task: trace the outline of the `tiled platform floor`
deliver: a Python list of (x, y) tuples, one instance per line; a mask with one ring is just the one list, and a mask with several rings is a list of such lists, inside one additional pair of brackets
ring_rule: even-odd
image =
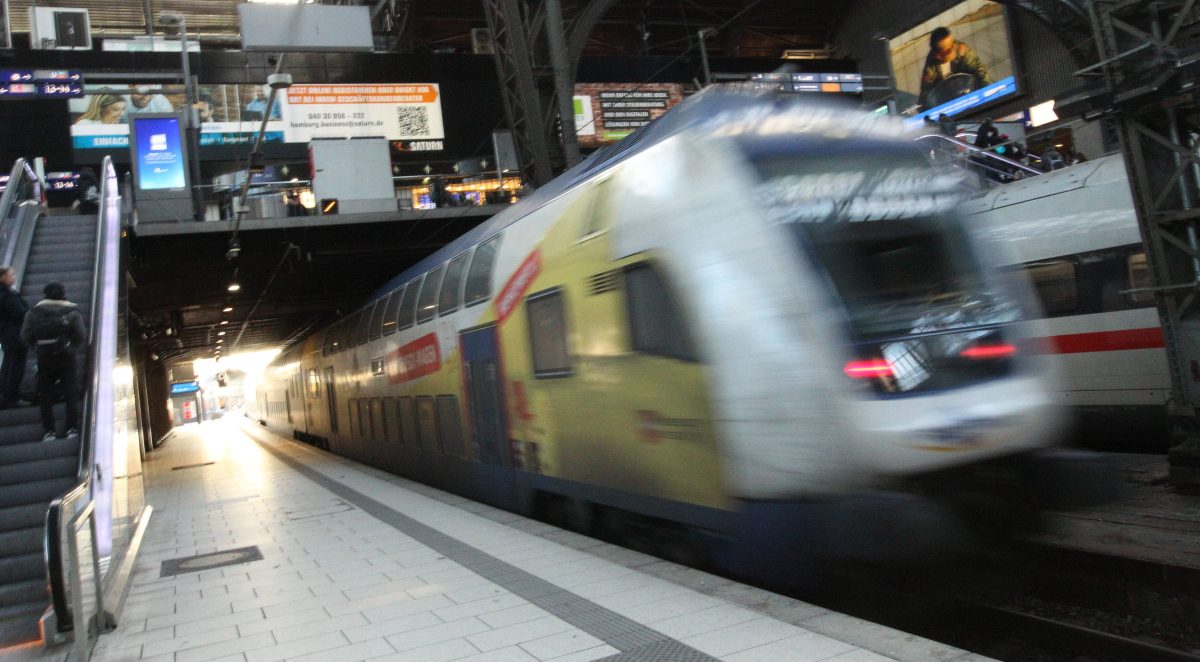
[[(983, 659), (963, 651), (581, 536), (374, 470), (231, 420), (181, 429), (145, 463), (148, 502), (156, 508), (117, 631), (101, 637), (93, 659), (103, 662), (133, 661), (410, 660), (655, 660), (962, 660)], [(257, 545), (264, 560), (160, 578), (163, 560)]]

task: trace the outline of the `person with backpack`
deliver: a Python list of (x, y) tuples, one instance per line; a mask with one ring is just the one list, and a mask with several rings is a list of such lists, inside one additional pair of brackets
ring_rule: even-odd
[(53, 409), (61, 384), (61, 391), (66, 407), (67, 438), (78, 436), (79, 414), (79, 390), (75, 356), (77, 348), (86, 342), (86, 329), (76, 304), (67, 300), (64, 286), (58, 282), (49, 282), (44, 289), (45, 298), (37, 303), (26, 315), (19, 336), (28, 346), (36, 348), (38, 373), (37, 388), (43, 426), (45, 431), (43, 442), (57, 438)]
[(3, 363), (0, 367), (0, 408), (20, 405), (20, 387), (24, 376), (27, 357), (27, 347), (20, 337), (20, 331), (29, 306), (15, 289), (16, 273), (12, 266), (0, 266), (0, 345), (3, 349)]
[(77, 199), (75, 204), (81, 214), (98, 214), (100, 197), (100, 184), (92, 167), (82, 167), (77, 183)]

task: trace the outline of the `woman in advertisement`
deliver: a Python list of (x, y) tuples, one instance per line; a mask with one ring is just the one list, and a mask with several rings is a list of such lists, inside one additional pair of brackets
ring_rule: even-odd
[(122, 122), (126, 108), (126, 102), (123, 97), (103, 92), (91, 96), (89, 105), (86, 111), (76, 120), (75, 124), (117, 124)]

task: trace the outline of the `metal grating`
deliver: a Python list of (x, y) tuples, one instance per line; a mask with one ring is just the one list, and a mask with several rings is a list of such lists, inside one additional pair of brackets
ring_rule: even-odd
[(616, 291), (620, 286), (621, 270), (612, 270), (592, 275), (588, 280), (588, 290), (590, 295), (597, 295), (609, 292)]
[(263, 560), (263, 556), (257, 545), (236, 549), (220, 551), (206, 554), (167, 560), (161, 563), (160, 578), (194, 572), (198, 572), (233, 565)]

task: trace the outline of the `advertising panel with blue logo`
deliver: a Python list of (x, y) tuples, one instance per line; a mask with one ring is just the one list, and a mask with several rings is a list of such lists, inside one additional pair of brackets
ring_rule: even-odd
[(966, 0), (891, 39), (889, 43), (895, 80), (897, 105), (911, 124), (938, 119), (943, 115), (954, 117), (1018, 93), (1019, 87), (1013, 61), (1006, 13), (1003, 5), (989, 0)]
[(137, 137), (136, 156), (136, 165), (139, 190), (149, 190), (186, 189), (186, 173), (187, 165), (181, 140), (180, 121), (178, 117), (135, 118), (134, 132)]

